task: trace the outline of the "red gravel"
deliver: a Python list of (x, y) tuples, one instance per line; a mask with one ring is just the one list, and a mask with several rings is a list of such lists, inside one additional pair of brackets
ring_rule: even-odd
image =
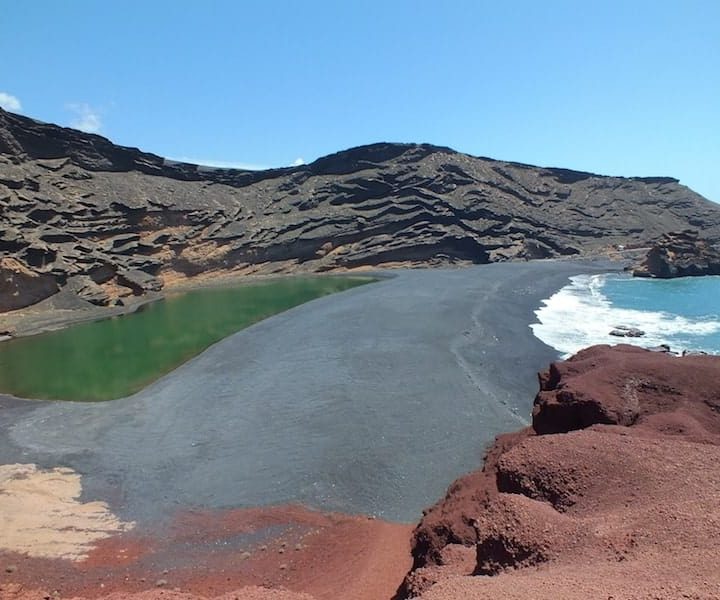
[(34, 559), (5, 553), (0, 556), (3, 565), (16, 567), (11, 573), (0, 571), (0, 600), (28, 600), (49, 596), (96, 598), (114, 594), (118, 600), (143, 592), (137, 599), (157, 598), (223, 597), (245, 599), (289, 599), (298, 597), (287, 592), (270, 594), (248, 586), (307, 593), (318, 600), (338, 598), (349, 592), (359, 600), (373, 600), (392, 597), (411, 564), (409, 550), (410, 526), (390, 523), (365, 517), (314, 512), (295, 505), (242, 510), (189, 512), (178, 516), (172, 524), (153, 531), (129, 532), (101, 542), (86, 561), (78, 563), (62, 560)]

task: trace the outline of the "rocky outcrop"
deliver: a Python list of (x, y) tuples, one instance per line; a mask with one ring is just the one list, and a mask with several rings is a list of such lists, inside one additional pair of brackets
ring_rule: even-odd
[(631, 337), (629, 338), (641, 337), (645, 335), (644, 331), (637, 328), (623, 325), (621, 325), (612, 329), (608, 334), (615, 337)]
[(691, 276), (720, 275), (720, 247), (709, 240), (700, 238), (697, 231), (688, 230), (664, 235), (652, 246), (642, 261), (632, 269), (633, 276), (639, 277), (668, 278)]
[(333, 270), (372, 266), (484, 263), (503, 260), (573, 256), (601, 253), (617, 245), (638, 244), (673, 230), (699, 226), (711, 239), (720, 239), (720, 208), (670, 178), (620, 178), (478, 158), (433, 145), (380, 143), (344, 151), (298, 167), (260, 171), (220, 169), (175, 162), (132, 148), (118, 146), (101, 137), (40, 122), (0, 110), (0, 256), (12, 257), (34, 274), (51, 279), (63, 289), (73, 277), (88, 277), (104, 290), (82, 288), (91, 301), (111, 303), (126, 294), (145, 294), (182, 278), (213, 272), (262, 273)]
[(56, 293), (60, 289), (53, 277), (34, 272), (15, 259), (3, 256), (0, 260), (0, 311), (11, 311), (38, 302)]
[(576, 599), (592, 597), (675, 598), (715, 598), (720, 581), (713, 557), (720, 546), (720, 513), (716, 504), (720, 481), (720, 356), (678, 357), (624, 345), (592, 347), (563, 362), (554, 363), (540, 378), (540, 390), (535, 400), (532, 427), (515, 434), (500, 436), (489, 450), (483, 470), (464, 477), (451, 486), (446, 497), (428, 511), (414, 533), (413, 548), (415, 563), (400, 591), (399, 597), (421, 596), (426, 599), (461, 598), (557, 598)]

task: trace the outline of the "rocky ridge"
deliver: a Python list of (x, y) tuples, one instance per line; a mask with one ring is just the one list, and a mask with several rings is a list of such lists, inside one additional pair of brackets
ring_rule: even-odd
[(337, 270), (381, 266), (479, 263), (515, 259), (575, 256), (604, 252), (618, 245), (642, 244), (667, 232), (694, 226), (714, 241), (720, 239), (720, 208), (671, 178), (621, 178), (472, 157), (446, 148), (424, 144), (374, 144), (340, 152), (298, 167), (260, 171), (220, 169), (176, 162), (132, 148), (117, 146), (105, 138), (44, 123), (0, 110), (0, 312), (21, 308), (62, 291), (83, 302), (106, 306), (132, 296), (144, 296), (187, 277), (217, 273), (255, 274)]
[(398, 595), (402, 598), (420, 596), (426, 600), (511, 598), (562, 599), (600, 598), (717, 599), (720, 582), (714, 559), (720, 546), (720, 515), (716, 504), (720, 485), (720, 357), (710, 356), (675, 357), (630, 346), (594, 346), (565, 361), (552, 364), (540, 377), (540, 390), (535, 400), (532, 426), (515, 433), (499, 436), (487, 454), (483, 469), (457, 480), (444, 499), (428, 510), (413, 534), (414, 565)]

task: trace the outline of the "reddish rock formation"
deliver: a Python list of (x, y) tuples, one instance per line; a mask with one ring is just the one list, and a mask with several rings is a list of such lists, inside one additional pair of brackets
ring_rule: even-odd
[(636, 424), (650, 426), (664, 433), (676, 433), (694, 441), (716, 441), (720, 433), (720, 370), (717, 357), (709, 356), (687, 357), (681, 360), (628, 345), (620, 345), (615, 347), (597, 346), (581, 351), (569, 360), (552, 364), (546, 373), (540, 373), (540, 391), (536, 397), (533, 412), (533, 428), (539, 434), (564, 432), (588, 427), (596, 423), (613, 424), (628, 426)]
[(450, 489), (446, 498), (429, 510), (413, 534), (414, 567), (400, 591), (401, 597), (422, 595), (426, 600), (500, 598), (720, 598), (720, 576), (715, 563), (720, 547), (720, 511), (717, 500), (720, 489), (720, 357), (704, 356), (675, 357), (630, 346), (596, 346), (556, 364), (540, 376), (540, 390), (535, 401), (532, 428), (498, 438), (488, 453), (484, 469), (460, 479)]

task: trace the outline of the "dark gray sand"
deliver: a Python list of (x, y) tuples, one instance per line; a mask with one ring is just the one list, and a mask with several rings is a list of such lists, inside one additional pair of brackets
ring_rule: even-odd
[(328, 510), (373, 514), (390, 520), (413, 521), (440, 496), (457, 476), (478, 466), (484, 449), (496, 434), (526, 425), (537, 386), (535, 373), (558, 355), (534, 337), (529, 326), (541, 301), (566, 284), (570, 275), (615, 270), (609, 263), (542, 261), (488, 265), (468, 268), (395, 271), (389, 279), (311, 302), (261, 322), (224, 340), (138, 394), (107, 403), (31, 402), (0, 398), (0, 464), (33, 462), (45, 467), (69, 466), (83, 475), (84, 499), (105, 499), (122, 518), (143, 521), (170, 517), (176, 509), (198, 507), (242, 507), (294, 502)]

